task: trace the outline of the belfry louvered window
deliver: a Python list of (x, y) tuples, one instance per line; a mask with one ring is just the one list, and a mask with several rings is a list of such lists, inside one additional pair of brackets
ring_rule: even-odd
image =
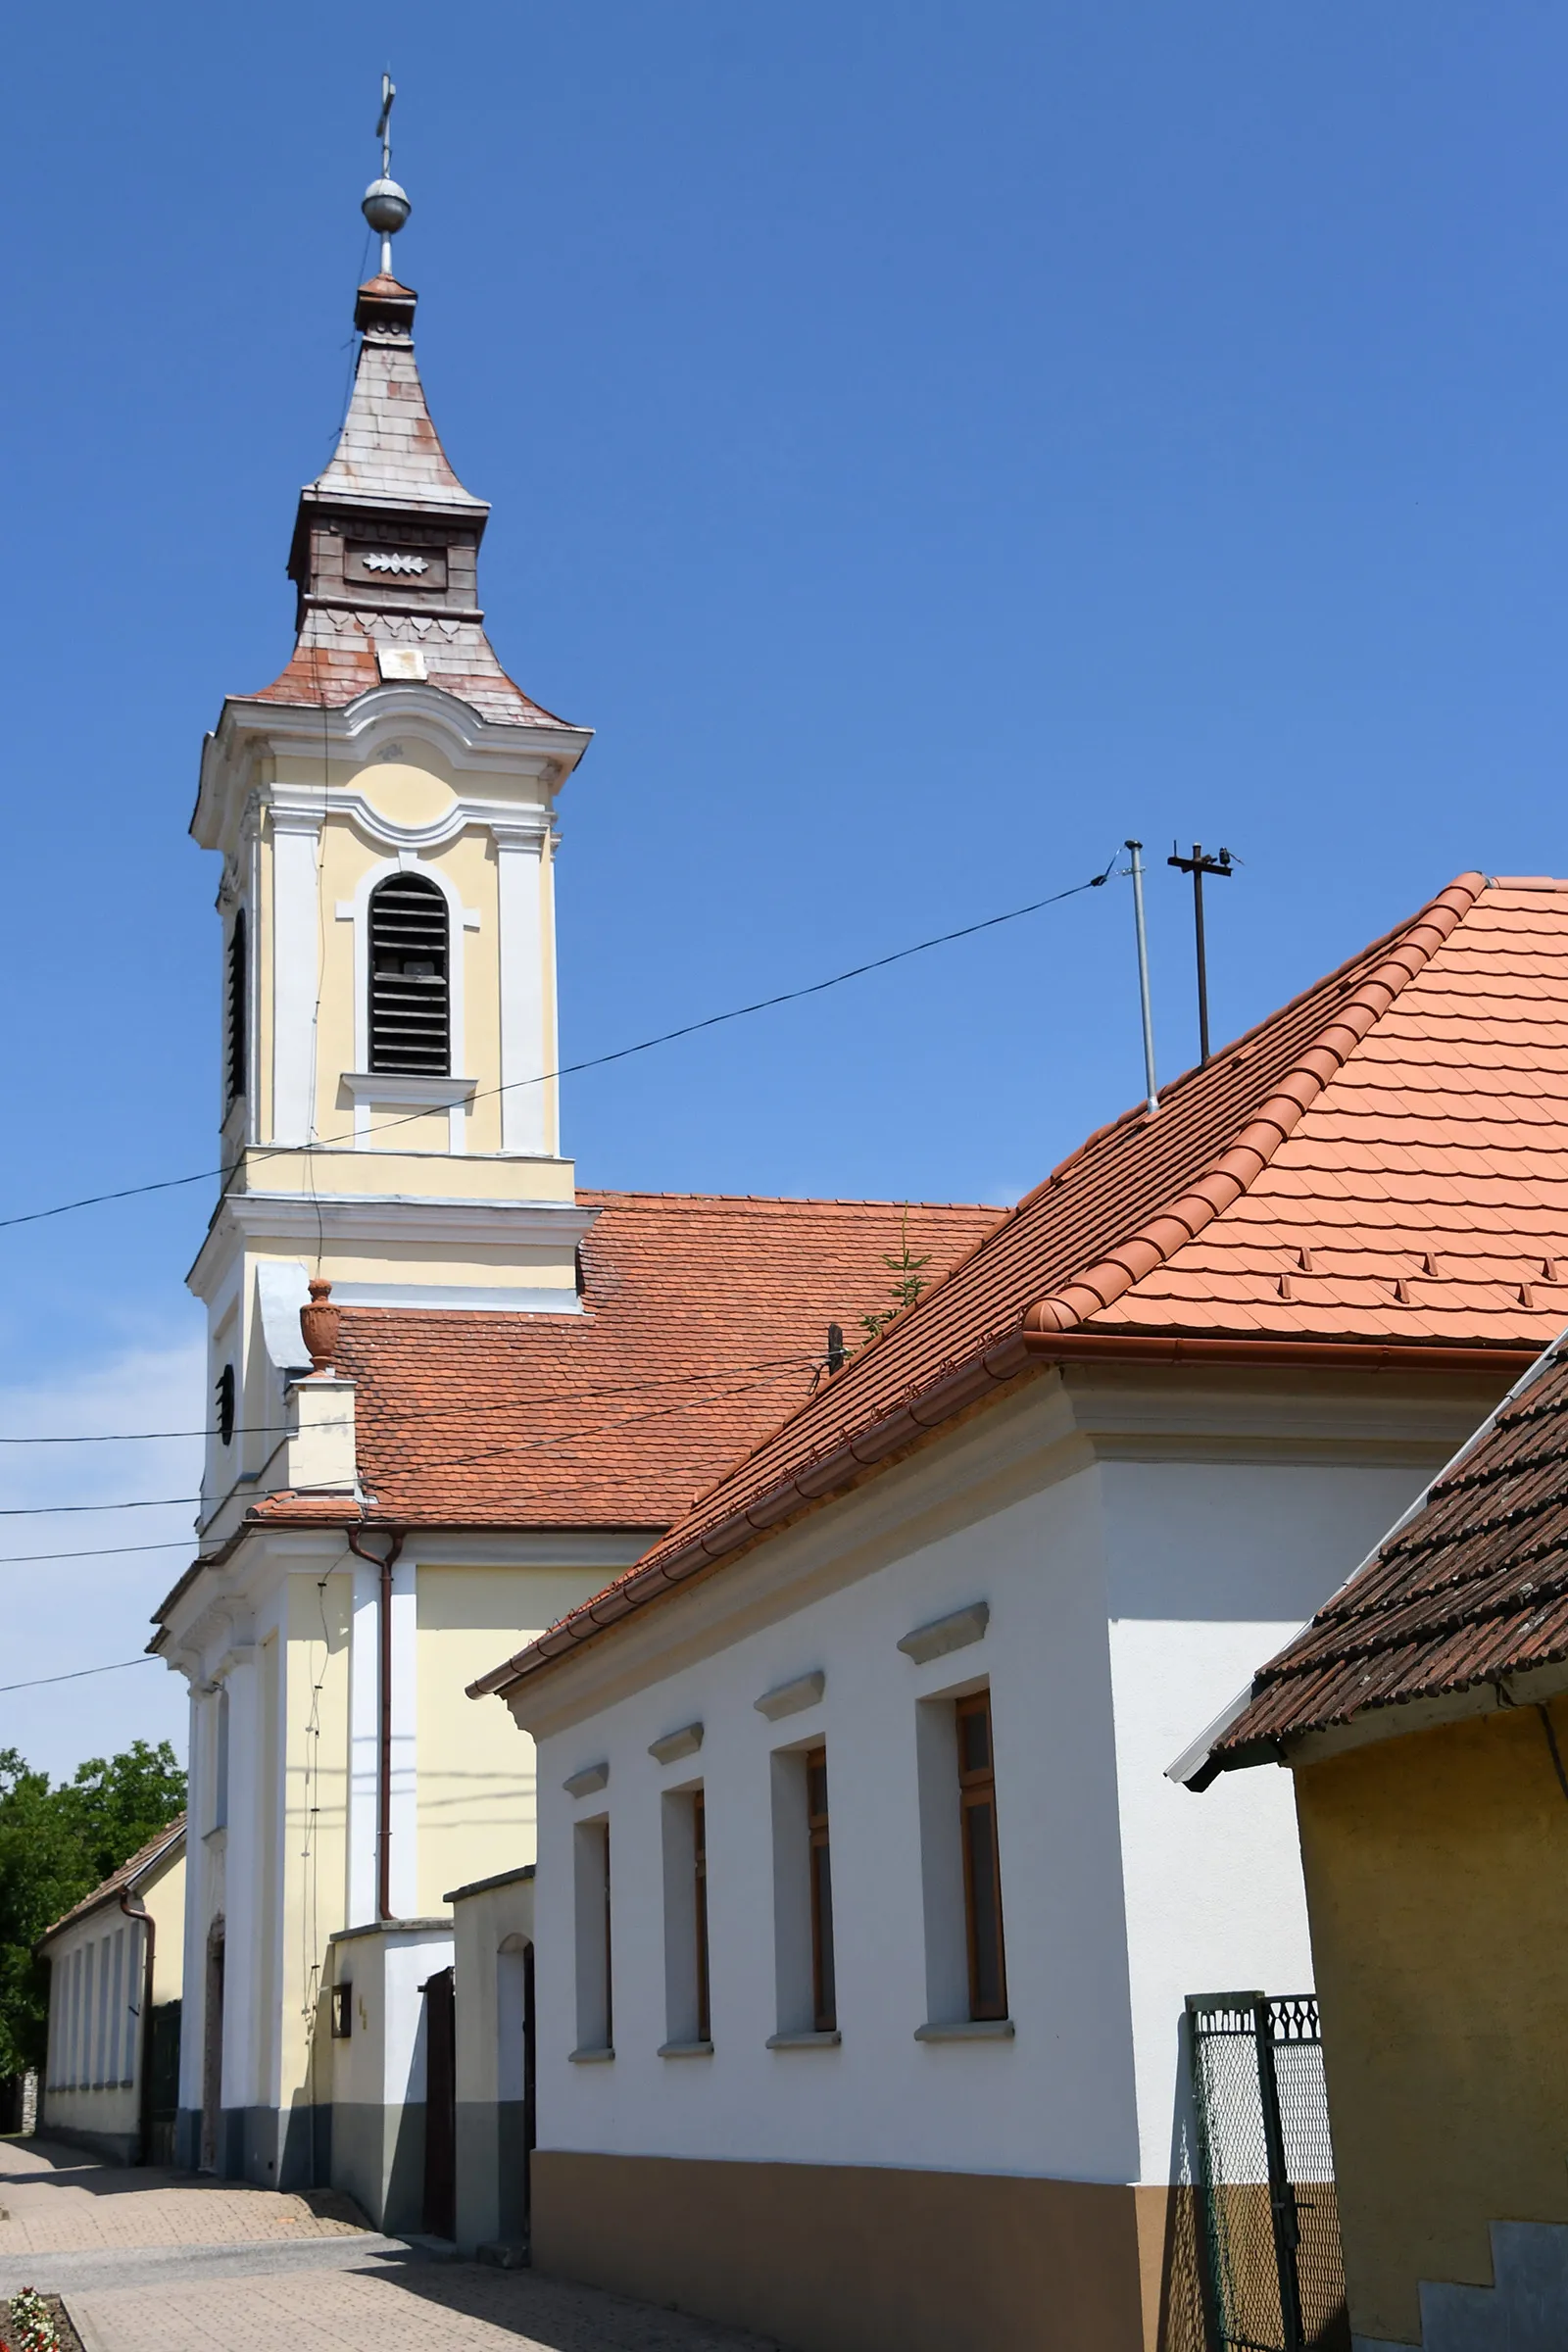
[(369, 899), (369, 1067), (372, 1072), (443, 1075), (450, 1070), (448, 906), (435, 884), (415, 873), (399, 872), (377, 886)]
[(227, 968), (226, 1104), (231, 1104), (247, 1093), (247, 954), (245, 909), (236, 909), (229, 937)]

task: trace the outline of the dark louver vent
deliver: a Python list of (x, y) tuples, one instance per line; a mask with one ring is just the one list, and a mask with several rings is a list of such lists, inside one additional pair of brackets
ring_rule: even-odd
[(377, 886), (369, 900), (370, 994), (369, 1012), (370, 1071), (445, 1075), (449, 1070), (448, 913), (445, 900), (434, 884), (416, 875), (401, 872)]
[(245, 911), (242, 906), (236, 910), (229, 938), (227, 980), (226, 1100), (230, 1105), (247, 1092), (247, 956)]

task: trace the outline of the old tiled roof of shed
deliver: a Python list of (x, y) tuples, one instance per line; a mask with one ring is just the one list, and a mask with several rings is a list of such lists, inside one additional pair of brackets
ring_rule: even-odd
[(1140, 1107), (1091, 1138), (922, 1298), (714, 1487), (621, 1583), (484, 1681), (487, 1688), (538, 1666), (843, 1485), (1070, 1339), (1168, 1353), (1224, 1341), (1290, 1353), (1294, 1346), (1490, 1352), (1489, 1370), (1522, 1367), (1558, 1327), (1568, 1306), (1568, 1163), (1560, 1148), (1568, 1097), (1568, 884), (1463, 876), (1408, 921), (1167, 1090), (1153, 1117)]
[[(357, 1381), (356, 1427), (362, 1481), (374, 1498), (371, 1517), (413, 1525), (662, 1528), (687, 1511), (694, 1495), (808, 1392), (820, 1373), (830, 1320), (854, 1334), (858, 1316), (886, 1306), (894, 1277), (885, 1264), (906, 1230), (911, 1252), (943, 1268), (996, 1222), (998, 1208), (962, 1205), (578, 1192), (580, 1204), (600, 1211), (583, 1244), (583, 1314), (349, 1308), (343, 1310), (337, 1365)], [(258, 1505), (254, 1517), (320, 1520), (334, 1515), (318, 1499), (282, 1494)]]
[(1550, 1348), (1366, 1562), (1301, 1633), (1254, 1678), (1250, 1702), (1212, 1740), (1208, 1753), (1222, 1767), (1279, 1754), (1283, 1742), (1414, 1700), (1440, 1698), (1568, 1660), (1568, 1341)]
[(134, 1887), (156, 1864), (183, 1842), (187, 1816), (182, 1812), (130, 1856), (92, 1890), (46, 1930), (39, 1941), (40, 1946), (73, 1923)]

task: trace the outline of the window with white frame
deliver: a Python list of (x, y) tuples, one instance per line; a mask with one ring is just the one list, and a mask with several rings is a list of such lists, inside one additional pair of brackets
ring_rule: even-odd
[(917, 1758), (928, 2024), (1004, 2022), (1007, 2004), (998, 1809), (990, 1690), (985, 1685), (917, 1703)]
[(806, 1748), (776, 1751), (771, 1759), (772, 1796), (775, 1971), (777, 2037), (783, 2040), (838, 2034), (834, 1942), (827, 1750), (820, 1742)]
[(711, 2048), (706, 1796), (703, 1787), (665, 1792), (662, 1798), (662, 1835), (665, 2000), (665, 2052)]
[(368, 1009), (369, 1068), (372, 1072), (444, 1075), (450, 1071), (449, 917), (446, 899), (436, 883), (418, 874), (400, 870), (375, 886), (368, 900), (369, 996)]
[(613, 2048), (612, 1896), (609, 1820), (603, 1817), (574, 1825), (574, 1924), (577, 2054), (582, 2055), (610, 2055)]

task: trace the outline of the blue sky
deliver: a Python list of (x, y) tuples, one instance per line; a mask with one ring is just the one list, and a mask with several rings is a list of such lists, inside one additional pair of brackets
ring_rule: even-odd
[[(5, 814), (12, 980), (0, 1213), (210, 1165), (217, 1042), (216, 871), (185, 838), (202, 729), (284, 662), (292, 602), (283, 571), (296, 488), (325, 462), (343, 404), (379, 68), (397, 74), (396, 164), (416, 207), (397, 259), (420, 294), (419, 352), (437, 421), (463, 479), (495, 503), (482, 581), (497, 648), (532, 694), (599, 734), (563, 806), (562, 985), (565, 1051), (585, 1055), (1080, 880), (1132, 832), (1147, 841), (1160, 1063), (1172, 1075), (1195, 1052), (1189, 896), (1161, 861), (1173, 838), (1229, 844), (1247, 863), (1210, 901), (1215, 1033), (1233, 1034), (1463, 870), (1563, 871), (1565, 233), (1560, 108), (1568, 21), (1544, 5), (507, 5), (329, 11), (277, 0), (266, 11), (86, 5), (13, 20), (1, 152), (8, 264)], [(566, 1139), (585, 1182), (674, 1189), (1009, 1199), (1141, 1091), (1131, 914), (1126, 884), (783, 1013), (572, 1083)], [(204, 1409), (183, 1278), (211, 1201), (204, 1186), (0, 1235), (0, 1430), (196, 1427)], [(179, 1552), (0, 1571), (1, 1654), (21, 1676), (132, 1654)], [(0, 1733), (60, 1770), (106, 1741), (183, 1721), (175, 1681), (146, 1670), (0, 1702)], [(16, 1504), (189, 1492), (180, 1448), (0, 1449), (0, 1499)], [(7, 1522), (14, 1552), (178, 1535), (178, 1510)]]

